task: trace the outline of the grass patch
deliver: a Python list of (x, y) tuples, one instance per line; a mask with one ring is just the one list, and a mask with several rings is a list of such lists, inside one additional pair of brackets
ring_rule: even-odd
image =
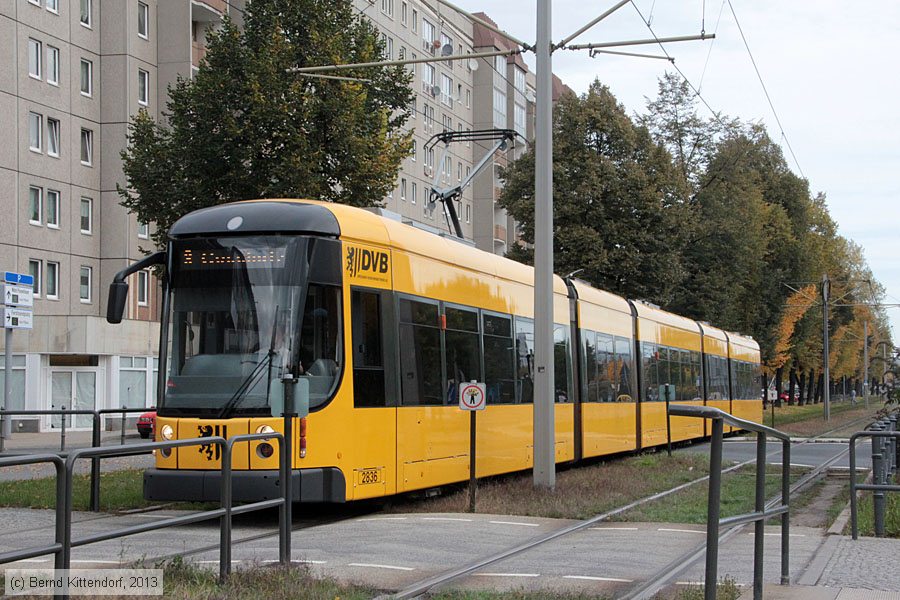
[[(737, 600), (741, 594), (741, 590), (734, 579), (726, 576), (717, 585), (717, 592), (716, 596), (717, 600)], [(702, 600), (705, 598), (703, 585), (692, 585), (679, 590), (678, 594), (675, 596), (676, 600)]]
[[(885, 537), (900, 538), (900, 492), (885, 492)], [(858, 512), (858, 522), (859, 534), (863, 536), (875, 536), (873, 495), (867, 491), (859, 499), (857, 504)], [(847, 527), (849, 531), (850, 522)]]
[[(124, 470), (111, 472), (101, 473), (100, 492), (100, 510), (111, 511), (136, 508), (143, 508), (157, 503), (149, 502), (143, 499), (143, 470)], [(0, 506), (42, 509), (50, 509), (56, 507), (56, 481), (55, 477), (37, 479), (0, 482)], [(90, 476), (86, 474), (73, 476), (73, 506), (75, 510), (88, 510), (90, 494)]]
[[(870, 400), (869, 409), (861, 401), (854, 405), (848, 402), (842, 403), (832, 403), (830, 409), (830, 420), (826, 422), (823, 417), (824, 408), (822, 403), (812, 405), (796, 406), (783, 406), (775, 409), (775, 428), (792, 435), (808, 437), (821, 434), (851, 423), (869, 415), (874, 420), (875, 415), (882, 406), (880, 402)], [(763, 416), (763, 423), (771, 426), (771, 409), (767, 409)], [(860, 424), (854, 430), (862, 430), (864, 425)]]
[[(613, 519), (634, 522), (659, 522), (705, 524), (707, 520), (708, 482), (703, 482), (676, 493), (637, 507)], [(721, 492), (720, 517), (724, 518), (754, 511), (755, 479), (755, 466), (748, 466), (723, 476)], [(771, 498), (781, 490), (781, 468), (777, 466), (768, 466), (766, 476), (766, 499)], [(792, 470), (791, 480), (796, 480), (803, 472), (799, 470)]]
[[(663, 452), (626, 457), (564, 470), (557, 473), (555, 491), (535, 489), (531, 472), (503, 476), (479, 481), (475, 512), (489, 514), (503, 514), (554, 518), (587, 519), (616, 507), (703, 476), (708, 472), (708, 457), (689, 453), (680, 453), (670, 457)], [(423, 500), (403, 497), (393, 502), (388, 510), (395, 512), (466, 512), (468, 505), (468, 487), (458, 486), (447, 495)]]

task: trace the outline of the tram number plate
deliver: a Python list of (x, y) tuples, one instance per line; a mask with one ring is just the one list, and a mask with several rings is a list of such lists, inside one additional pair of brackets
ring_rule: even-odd
[(360, 485), (374, 484), (381, 483), (382, 480), (381, 475), (381, 468), (369, 468), (365, 469), (361, 469), (357, 470), (357, 483)]

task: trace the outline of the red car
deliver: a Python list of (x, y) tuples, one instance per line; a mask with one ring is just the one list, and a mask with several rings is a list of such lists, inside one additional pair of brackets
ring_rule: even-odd
[(136, 426), (140, 437), (145, 439), (154, 437), (155, 429), (156, 411), (150, 411), (145, 413), (144, 413), (138, 418)]

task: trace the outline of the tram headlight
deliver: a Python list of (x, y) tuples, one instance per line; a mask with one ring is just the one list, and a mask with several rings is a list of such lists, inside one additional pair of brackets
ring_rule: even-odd
[(275, 433), (275, 431), (271, 426), (267, 425), (261, 425), (256, 429), (256, 433), (259, 434), (268, 434)]
[(174, 436), (174, 430), (172, 426), (168, 424), (166, 424), (161, 427), (160, 431), (160, 435), (163, 440), (168, 441), (172, 440)]

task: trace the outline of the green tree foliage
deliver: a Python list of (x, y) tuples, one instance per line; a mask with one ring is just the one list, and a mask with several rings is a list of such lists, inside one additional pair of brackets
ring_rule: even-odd
[[(647, 128), (635, 124), (605, 86), (596, 81), (585, 96), (563, 95), (556, 105), (554, 120), (554, 211), (555, 267), (560, 274), (583, 269), (579, 277), (609, 291), (658, 302), (668, 302), (682, 276), (681, 262), (686, 211), (683, 200), (685, 192), (668, 152), (652, 139)], [(507, 182), (499, 201), (523, 226), (523, 240), (532, 243), (534, 238), (534, 153), (532, 149), (502, 174)], [(530, 263), (531, 251), (519, 246), (511, 254)]]
[(392, 189), (401, 161), (410, 151), (411, 137), (401, 132), (411, 100), (410, 75), (403, 67), (381, 67), (341, 71), (339, 75), (367, 80), (351, 81), (304, 76), (290, 71), (294, 67), (381, 61), (384, 48), (374, 27), (354, 10), (351, 0), (255, 0), (248, 4), (242, 29), (226, 18), (221, 29), (208, 32), (208, 50), (203, 64), (192, 79), (180, 79), (172, 89), (162, 122), (156, 122), (144, 111), (130, 122), (129, 144), (122, 156), (127, 187), (119, 189), (123, 204), (143, 222), (157, 223), (156, 244), (163, 244), (170, 225), (182, 215), (199, 208), (230, 201), (257, 198), (300, 197), (365, 206), (377, 204)]

